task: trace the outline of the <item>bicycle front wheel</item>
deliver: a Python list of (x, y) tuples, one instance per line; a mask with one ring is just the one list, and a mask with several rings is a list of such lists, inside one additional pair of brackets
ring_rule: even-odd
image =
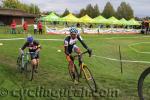
[(83, 65), (82, 68), (86, 81), (88, 84), (91, 90), (95, 92), (97, 91), (97, 88), (96, 83), (91, 72), (87, 66), (85, 65)]
[(140, 100), (150, 100), (150, 67), (146, 69), (141, 75), (138, 81), (138, 93)]
[[(72, 64), (68, 65), (69, 74), (70, 76), (72, 81), (74, 81), (74, 79), (77, 79), (75, 80), (79, 81), (79, 76), (77, 68), (75, 64), (71, 65)], [(74, 72), (72, 70), (72, 66), (74, 68)], [(74, 74), (74, 76), (72, 75)], [(76, 77), (74, 78), (72, 77)]]
[(19, 56), (18, 55), (17, 62), (17, 69), (21, 74), (22, 72), (22, 68), (21, 70), (22, 64), (22, 58)]

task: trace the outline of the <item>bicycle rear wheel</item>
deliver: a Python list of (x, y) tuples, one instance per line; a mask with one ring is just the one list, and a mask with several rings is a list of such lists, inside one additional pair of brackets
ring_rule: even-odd
[[(77, 68), (75, 64), (71, 65), (72, 64), (68, 65), (69, 74), (71, 78), (72, 81), (74, 81), (73, 74), (75, 75), (75, 78), (78, 82), (79, 80), (79, 76)], [(70, 68), (74, 67), (74, 72), (72, 72), (72, 69)]]
[(138, 81), (138, 93), (140, 100), (150, 100), (150, 67), (148, 68), (144, 71), (142, 73)]
[(82, 68), (84, 69), (82, 69), (87, 83), (88, 83), (89, 86), (92, 91), (95, 92), (97, 91), (97, 86), (95, 81), (90, 70), (89, 69), (86, 65), (82, 65), (84, 66)]

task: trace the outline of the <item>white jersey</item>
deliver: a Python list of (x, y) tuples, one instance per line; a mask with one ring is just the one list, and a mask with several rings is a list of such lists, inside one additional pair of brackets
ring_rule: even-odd
[(34, 29), (37, 29), (37, 24), (34, 24)]
[(65, 38), (64, 42), (64, 46), (67, 46), (76, 44), (76, 43), (79, 39), (82, 40), (83, 40), (81, 36), (77, 36), (77, 38), (75, 39), (73, 39), (69, 36)]

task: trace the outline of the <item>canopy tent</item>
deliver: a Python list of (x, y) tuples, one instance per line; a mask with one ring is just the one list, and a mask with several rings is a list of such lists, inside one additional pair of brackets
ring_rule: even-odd
[(123, 19), (120, 19), (120, 21), (122, 24), (123, 25), (129, 25), (129, 23), (125, 18), (121, 18)]
[(80, 18), (79, 17), (79, 22), (88, 23), (94, 23), (94, 20), (90, 17), (87, 15), (84, 16)]
[(59, 17), (54, 13), (52, 12), (51, 14), (47, 15), (47, 16), (42, 18), (43, 21), (60, 21), (60, 17)]
[(122, 22), (118, 20), (118, 19), (113, 16), (111, 17), (108, 19), (107, 18), (107, 23), (105, 24), (116, 25), (121, 25), (122, 23)]
[(140, 25), (140, 23), (133, 18), (128, 21), (129, 25)]
[(99, 23), (104, 24), (108, 23), (107, 20), (108, 19), (106, 19), (102, 16), (101, 15), (93, 19), (95, 23)]
[(76, 17), (71, 13), (66, 16), (62, 18), (60, 18), (60, 21), (73, 22), (79, 22), (79, 19)]

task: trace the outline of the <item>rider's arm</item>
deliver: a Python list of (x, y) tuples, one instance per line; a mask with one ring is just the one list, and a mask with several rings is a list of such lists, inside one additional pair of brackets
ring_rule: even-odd
[(41, 49), (42, 48), (38, 41), (35, 41), (37, 45), (37, 48), (36, 53), (38, 53)]
[(87, 49), (88, 53), (89, 53), (89, 57), (91, 57), (92, 53), (92, 49), (88, 48), (88, 47), (84, 42), (81, 36), (78, 35), (77, 37), (78, 39), (85, 49)]
[(87, 48), (88, 50), (88, 47), (85, 43), (80, 35), (78, 35), (77, 38), (86, 50)]
[(19, 49), (22, 54), (24, 50), (28, 45), (28, 42), (27, 42), (20, 48)]
[(69, 56), (68, 47), (68, 41), (66, 39), (64, 42), (64, 50), (65, 54)]

